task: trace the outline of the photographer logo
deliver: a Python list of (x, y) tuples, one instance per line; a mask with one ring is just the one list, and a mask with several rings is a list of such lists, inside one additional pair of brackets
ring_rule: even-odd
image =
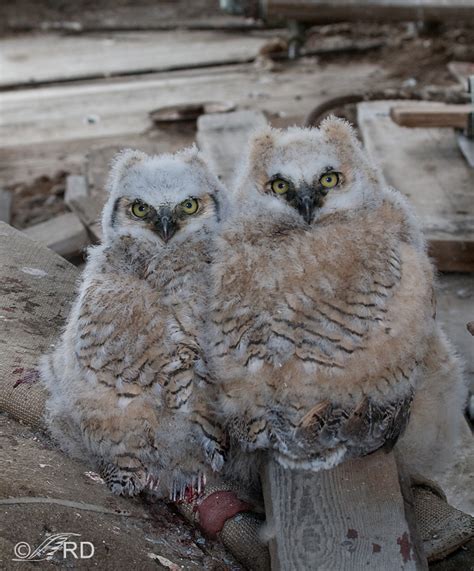
[(46, 538), (38, 547), (34, 549), (26, 542), (18, 542), (14, 548), (14, 556), (13, 561), (39, 561), (50, 560), (56, 555), (63, 559), (69, 558), (78, 559), (88, 559), (92, 558), (95, 552), (95, 547), (91, 542), (85, 541), (78, 541), (76, 538), (80, 537), (80, 534), (67, 532), (54, 534)]

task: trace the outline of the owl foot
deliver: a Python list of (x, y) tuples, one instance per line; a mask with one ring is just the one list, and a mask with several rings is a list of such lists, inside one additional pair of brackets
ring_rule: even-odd
[(181, 478), (173, 480), (172, 487), (170, 493), (170, 500), (174, 502), (181, 502), (192, 503), (203, 493), (206, 485), (206, 478), (204, 474), (200, 473), (192, 476), (186, 480)]
[(108, 487), (114, 494), (124, 496), (134, 496), (139, 494), (146, 486), (147, 477), (145, 469), (139, 460), (125, 456), (119, 458), (120, 464), (102, 462), (99, 467), (99, 473), (104, 480)]
[(222, 448), (218, 442), (206, 438), (204, 445), (204, 450), (207, 462), (209, 463), (213, 471), (216, 472), (220, 471), (224, 465), (226, 454), (225, 450)]
[(148, 473), (145, 479), (145, 486), (144, 486), (148, 491), (152, 492), (159, 493), (159, 486), (160, 482), (159, 478), (149, 473)]

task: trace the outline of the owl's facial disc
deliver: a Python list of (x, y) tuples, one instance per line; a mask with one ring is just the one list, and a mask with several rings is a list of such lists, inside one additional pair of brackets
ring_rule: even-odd
[(190, 197), (178, 204), (165, 203), (154, 207), (149, 205), (138, 199), (128, 204), (128, 217), (137, 222), (144, 225), (158, 235), (166, 243), (180, 230), (185, 226), (188, 220), (196, 214), (201, 212), (201, 200), (193, 197)]
[(309, 183), (303, 182), (296, 184), (279, 175), (272, 177), (267, 186), (273, 191), (273, 193), (287, 201), (292, 207), (296, 209), (308, 225), (314, 220), (315, 210), (324, 206), (325, 198), (331, 189), (339, 185), (341, 181), (341, 174), (328, 167), (322, 175), (314, 182)]

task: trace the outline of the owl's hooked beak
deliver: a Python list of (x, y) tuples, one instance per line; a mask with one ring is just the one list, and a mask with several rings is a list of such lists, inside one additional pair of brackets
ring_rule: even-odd
[(157, 217), (154, 222), (155, 228), (158, 233), (166, 244), (176, 232), (178, 228), (171, 209), (167, 207), (158, 210)]
[(322, 201), (324, 196), (318, 189), (308, 185), (306, 185), (299, 188), (296, 193), (295, 202), (296, 208), (308, 225), (313, 221), (315, 208), (322, 206)]

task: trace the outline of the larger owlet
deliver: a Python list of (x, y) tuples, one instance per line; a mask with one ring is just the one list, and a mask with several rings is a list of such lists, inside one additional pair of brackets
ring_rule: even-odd
[(433, 317), (433, 273), (422, 238), (400, 194), (383, 187), (347, 122), (331, 118), (318, 129), (265, 130), (253, 138), (248, 157), (230, 199), (230, 211), (222, 225), (213, 269), (214, 283), (210, 353), (213, 372), (219, 384), (221, 413), (234, 439), (247, 450), (270, 449), (283, 466), (317, 470), (332, 467), (347, 458), (364, 455), (384, 446), (392, 446), (406, 427), (412, 405), (416, 430), (411, 431), (407, 447), (413, 457), (417, 442), (426, 449), (427, 438), (433, 447), (423, 458), (437, 453), (436, 446), (441, 447), (434, 424), (446, 425), (446, 433), (457, 423), (463, 396), (458, 366)]
[(149, 157), (141, 152), (127, 151), (119, 155), (112, 170), (109, 184), (110, 196), (103, 212), (104, 242), (90, 251), (82, 282), (63, 335), (54, 353), (43, 361), (42, 374), (51, 396), (47, 404), (47, 413), (52, 432), (68, 451), (92, 458), (113, 492), (132, 496), (150, 483), (159, 480), (158, 492), (176, 498), (193, 488), (200, 488), (209, 466), (217, 471), (223, 464), (223, 441), (219, 428), (209, 415), (203, 396), (207, 389), (208, 378), (201, 340), (208, 298), (210, 253), (214, 228), (217, 222), (217, 197), (221, 185), (209, 171), (194, 148), (177, 154)]

